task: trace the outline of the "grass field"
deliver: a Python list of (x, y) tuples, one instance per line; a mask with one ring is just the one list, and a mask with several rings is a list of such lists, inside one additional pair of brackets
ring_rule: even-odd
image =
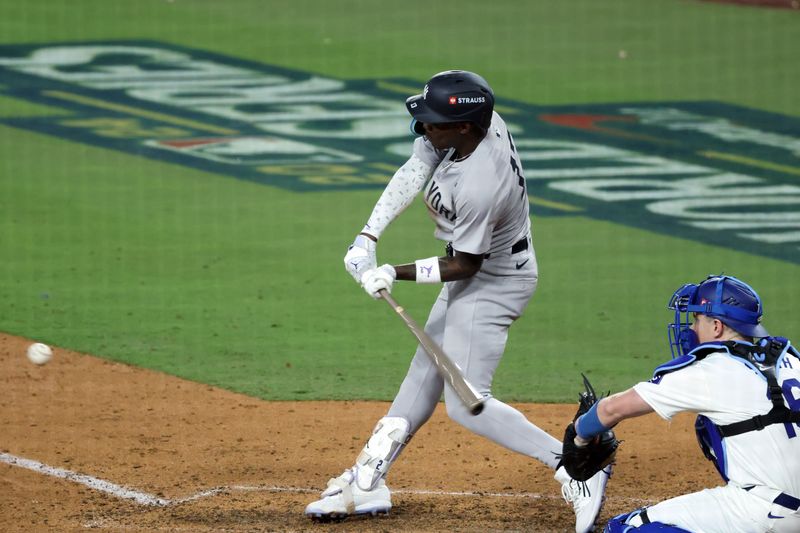
[[(185, 165), (62, 135), (50, 121), (70, 118), (75, 110), (26, 97), (17, 77), (0, 74), (0, 330), (269, 399), (391, 399), (408, 365), (414, 340), (381, 302), (372, 302), (342, 270), (344, 250), (364, 222), (381, 189), (381, 182), (349, 188), (298, 191), (225, 175), (214, 166)], [(684, 0), (582, 0), (570, 2), (463, 1), (458, 3), (404, 2), (243, 1), (1, 0), (0, 5), (0, 46), (127, 41), (186, 47), (254, 63), (343, 80), (408, 79), (421, 84), (437, 71), (456, 67), (481, 72), (500, 97), (533, 106), (581, 106), (592, 104), (713, 101), (770, 113), (782, 138), (798, 139), (800, 69), (795, 54), (799, 14), (792, 10), (754, 8)], [(495, 395), (514, 401), (573, 401), (583, 370), (603, 389), (620, 389), (647, 377), (655, 365), (670, 357), (666, 343), (667, 299), (677, 286), (723, 270), (755, 285), (766, 303), (765, 325), (775, 334), (800, 337), (794, 308), (800, 295), (798, 239), (784, 241), (774, 253), (741, 249), (735, 237), (720, 237), (718, 246), (691, 227), (674, 236), (649, 220), (619, 222), (620, 213), (553, 211), (534, 202), (551, 192), (530, 181), (534, 237), (541, 273), (539, 289), (525, 316), (512, 328), (506, 356), (495, 378)], [(380, 242), (379, 260), (398, 263), (441, 252), (420, 202), (395, 223)], [(799, 149), (772, 160), (773, 152), (736, 155), (745, 167), (792, 188), (800, 175)], [(437, 289), (406, 284), (396, 286), (395, 296), (422, 322)], [(796, 192), (786, 188), (787, 204), (777, 209), (790, 230), (797, 230)], [(38, 118), (38, 129), (21, 127), (12, 120)], [(749, 211), (729, 209), (744, 221)]]

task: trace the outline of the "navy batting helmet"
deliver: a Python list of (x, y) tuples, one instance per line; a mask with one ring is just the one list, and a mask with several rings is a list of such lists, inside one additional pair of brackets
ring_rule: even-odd
[(745, 336), (756, 338), (769, 337), (768, 331), (761, 325), (763, 310), (761, 299), (752, 287), (735, 277), (719, 275), (709, 277), (701, 283), (684, 285), (674, 293), (667, 307), (675, 311), (675, 320), (670, 326), (670, 343), (673, 348), (679, 348), (678, 353), (687, 353), (697, 345), (697, 338), (690, 329), (689, 317), (690, 313), (698, 313), (719, 319), (722, 323)]
[(421, 135), (425, 133), (421, 125), (425, 123), (436, 124), (462, 122), (473, 122), (485, 131), (489, 129), (494, 106), (494, 97), (492, 89), (482, 77), (472, 72), (457, 70), (451, 70), (439, 73), (432, 77), (425, 86), (422, 94), (412, 96), (406, 100), (406, 107), (413, 118), (412, 130)]

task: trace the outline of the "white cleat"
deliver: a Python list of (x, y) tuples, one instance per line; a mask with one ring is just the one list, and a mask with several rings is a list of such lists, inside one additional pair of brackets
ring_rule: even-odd
[(601, 510), (605, 500), (606, 485), (612, 473), (612, 465), (609, 465), (585, 482), (578, 481), (569, 477), (564, 468), (560, 467), (556, 472), (555, 479), (562, 484), (562, 495), (567, 502), (572, 504), (576, 517), (575, 533), (586, 533), (594, 530), (595, 522)]
[(314, 520), (325, 521), (340, 520), (352, 515), (370, 515), (387, 514), (392, 507), (390, 491), (383, 479), (379, 480), (376, 486), (371, 490), (366, 491), (360, 488), (354, 480), (353, 470), (346, 470), (340, 477), (329, 480), (327, 489), (323, 491), (321, 499), (311, 503), (305, 508), (305, 515)]

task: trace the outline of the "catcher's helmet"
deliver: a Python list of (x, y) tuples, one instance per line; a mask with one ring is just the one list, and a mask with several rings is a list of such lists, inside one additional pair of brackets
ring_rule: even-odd
[(473, 122), (485, 132), (488, 128), (491, 122), (494, 105), (494, 97), (492, 89), (482, 77), (472, 72), (457, 70), (451, 70), (436, 74), (426, 84), (422, 93), (406, 99), (406, 108), (413, 117), (412, 130), (420, 135), (424, 134), (423, 123), (437, 124), (461, 122)]
[(719, 275), (710, 277), (698, 284), (687, 284), (678, 289), (673, 295), (668, 304), (668, 308), (675, 311), (675, 321), (669, 325), (670, 343), (674, 356), (676, 348), (679, 355), (689, 353), (698, 343), (696, 335), (690, 330), (689, 313), (698, 313), (719, 319), (724, 324), (745, 336), (756, 338), (763, 338), (769, 335), (767, 331), (761, 324), (763, 309), (760, 297), (750, 286), (735, 277)]

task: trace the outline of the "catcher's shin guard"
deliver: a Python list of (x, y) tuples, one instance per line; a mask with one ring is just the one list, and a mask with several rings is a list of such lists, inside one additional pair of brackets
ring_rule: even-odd
[(630, 513), (618, 515), (610, 520), (605, 527), (603, 533), (693, 533), (689, 531), (679, 527), (658, 522), (650, 522), (647, 517), (646, 508), (642, 508)]

